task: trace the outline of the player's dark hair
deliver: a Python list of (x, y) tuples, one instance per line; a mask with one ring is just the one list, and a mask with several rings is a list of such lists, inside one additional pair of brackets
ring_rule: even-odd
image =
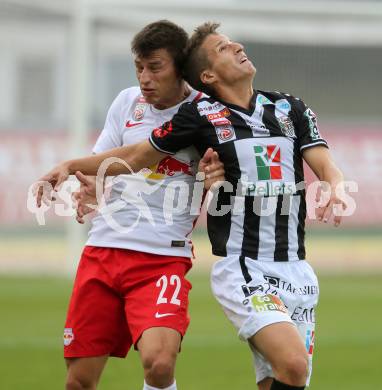
[(177, 25), (167, 20), (159, 20), (159, 21), (151, 23), (144, 27), (141, 31), (136, 34), (131, 43), (131, 47), (133, 54), (143, 58), (149, 57), (153, 51), (160, 49), (166, 49), (172, 57), (174, 62), (175, 67), (179, 75), (181, 76), (186, 56), (186, 52), (188, 39), (188, 35), (184, 29)]
[(204, 92), (209, 95), (213, 94), (212, 88), (202, 82), (200, 76), (203, 71), (210, 66), (207, 52), (201, 47), (208, 36), (212, 34), (217, 34), (217, 30), (221, 24), (218, 23), (206, 22), (195, 29), (193, 34), (189, 40), (187, 50), (187, 59), (184, 68), (184, 77), (189, 84), (195, 89)]

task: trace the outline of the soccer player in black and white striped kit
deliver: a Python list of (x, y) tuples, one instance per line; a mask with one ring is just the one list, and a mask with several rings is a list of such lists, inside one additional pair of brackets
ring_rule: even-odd
[[(304, 159), (320, 180), (329, 184), (331, 195), (318, 210), (318, 218), (326, 222), (332, 217), (337, 227), (342, 219), (335, 211), (345, 206), (343, 199), (343, 176), (332, 160), (326, 142), (320, 135), (315, 114), (301, 100), (284, 93), (254, 90), (252, 84), (257, 70), (244, 53), (242, 45), (217, 32), (218, 24), (205, 23), (197, 28), (191, 38), (185, 75), (191, 86), (206, 93), (205, 97), (196, 102), (184, 104), (172, 120), (153, 131), (149, 140), (133, 146), (117, 148), (97, 155), (64, 163), (45, 176), (45, 180), (60, 182), (77, 170), (89, 175), (96, 174), (98, 166), (108, 157), (121, 157), (136, 171), (191, 145), (195, 146), (201, 155), (210, 147), (217, 151), (225, 169), (226, 181), (210, 205), (208, 219), (208, 230), (214, 254), (224, 257), (213, 266), (211, 278), (213, 292), (229, 319), (237, 329), (240, 338), (248, 343), (253, 353), (259, 390), (302, 389), (309, 384), (315, 332), (315, 312), (319, 290), (316, 276), (305, 257), (304, 237), (306, 210), (303, 167)], [(107, 174), (127, 173), (125, 167), (112, 165)]]

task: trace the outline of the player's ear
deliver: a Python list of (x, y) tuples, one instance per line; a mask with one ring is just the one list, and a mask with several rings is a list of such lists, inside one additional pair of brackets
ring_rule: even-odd
[(203, 84), (205, 84), (210, 85), (216, 81), (216, 77), (214, 73), (211, 70), (207, 69), (201, 73), (200, 78)]

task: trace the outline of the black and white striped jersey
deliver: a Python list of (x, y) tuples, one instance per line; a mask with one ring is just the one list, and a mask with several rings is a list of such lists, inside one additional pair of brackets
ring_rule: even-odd
[(217, 151), (221, 160), (224, 164), (227, 182), (220, 189), (208, 210), (208, 233), (211, 241), (213, 253), (218, 256), (239, 255), (262, 261), (292, 261), (305, 259), (305, 249), (304, 242), (306, 209), (302, 153), (304, 149), (319, 145), (327, 146), (326, 141), (320, 135), (315, 114), (301, 100), (284, 93), (256, 91), (249, 110), (208, 97), (204, 97), (198, 101), (184, 104), (170, 122), (166, 123), (152, 132), (149, 142), (157, 149), (168, 154), (172, 154), (191, 145), (195, 146), (202, 156), (209, 146)]

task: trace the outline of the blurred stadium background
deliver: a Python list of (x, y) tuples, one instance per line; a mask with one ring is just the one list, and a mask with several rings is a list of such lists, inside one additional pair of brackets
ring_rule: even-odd
[[(316, 390), (381, 388), (378, 372), (382, 356), (382, 337), (380, 332), (382, 295), (382, 97), (382, 1), (269, 0), (265, 2), (245, 0), (221, 0), (217, 3), (197, 0), (188, 3), (171, 0), (0, 0), (0, 335), (0, 389), (62, 389), (65, 371), (61, 359), (61, 336), (72, 277), (87, 230), (74, 223), (70, 204), (62, 199), (57, 202), (69, 216), (57, 218), (51, 210), (45, 214), (46, 225), (39, 226), (35, 216), (27, 207), (28, 190), (32, 182), (61, 160), (90, 153), (91, 147), (102, 126), (109, 105), (120, 90), (136, 84), (130, 44), (133, 35), (147, 23), (163, 18), (169, 19), (185, 27), (187, 31), (206, 20), (221, 21), (223, 32), (244, 44), (258, 71), (254, 86), (259, 89), (285, 91), (302, 98), (318, 115), (322, 133), (328, 140), (334, 157), (347, 179), (358, 183), (359, 191), (352, 194), (357, 204), (355, 215), (346, 218), (340, 230), (310, 220), (307, 235), (308, 257), (322, 280), (315, 368), (311, 389)], [(240, 343), (209, 292), (208, 271), (213, 261), (202, 217), (195, 235), (197, 259), (190, 278), (194, 283), (191, 308), (193, 321), (180, 358), (177, 376), (182, 389), (206, 389), (256, 388), (246, 347)], [(136, 353), (127, 360), (109, 362), (100, 389), (140, 389), (142, 376)]]

